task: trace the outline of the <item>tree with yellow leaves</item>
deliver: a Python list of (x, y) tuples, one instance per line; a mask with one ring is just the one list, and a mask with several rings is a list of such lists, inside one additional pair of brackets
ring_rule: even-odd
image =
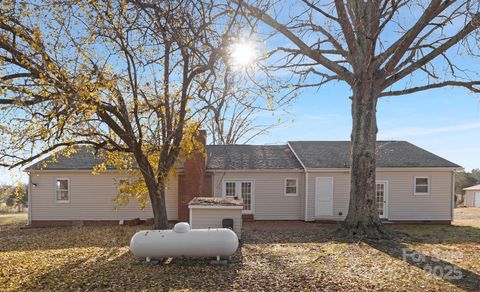
[(154, 228), (167, 229), (165, 198), (166, 181), (180, 159), (200, 149), (194, 138), (202, 121), (200, 113), (204, 109), (198, 94), (210, 91), (211, 79), (221, 72), (221, 62), (236, 24), (236, 13), (220, 9), (216, 1), (137, 1), (133, 0), (103, 1), (42, 1), (22, 2), (7, 0), (0, 3), (0, 130), (2, 137), (0, 144), (0, 164), (9, 167), (19, 166), (62, 147), (67, 154), (75, 151), (75, 145), (86, 144), (100, 150), (106, 161), (94, 170), (101, 171), (109, 164), (140, 178), (121, 188), (126, 189), (145, 205), (150, 201), (154, 216)]

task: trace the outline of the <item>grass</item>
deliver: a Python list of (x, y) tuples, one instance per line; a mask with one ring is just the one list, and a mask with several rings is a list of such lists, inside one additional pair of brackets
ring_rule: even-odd
[[(233, 259), (233, 263), (223, 266), (210, 265), (206, 260), (175, 259), (169, 264), (148, 265), (131, 255), (128, 248), (130, 236), (146, 226), (73, 227), (65, 228), (19, 229), (16, 225), (4, 226), (0, 231), (0, 291), (31, 290), (158, 290), (162, 289), (183, 290), (335, 290), (353, 291), (364, 290), (443, 291), (460, 290), (479, 291), (480, 284), (480, 229), (466, 226), (447, 226), (411, 225), (390, 227), (400, 232), (399, 238), (393, 241), (349, 242), (335, 236), (335, 226), (309, 223), (302, 223), (288, 229), (288, 224), (282, 229), (271, 231), (267, 224), (263, 229), (261, 223), (243, 233), (243, 245)], [(428, 265), (442, 267), (443, 271), (450, 269), (461, 269), (462, 279), (442, 279), (425, 271)], [(401, 259), (404, 247), (410, 254), (415, 251), (426, 259), (421, 263)]]
[(0, 226), (4, 225), (17, 224), (27, 224), (28, 218), (28, 214), (26, 213), (6, 213), (4, 214), (0, 214)]

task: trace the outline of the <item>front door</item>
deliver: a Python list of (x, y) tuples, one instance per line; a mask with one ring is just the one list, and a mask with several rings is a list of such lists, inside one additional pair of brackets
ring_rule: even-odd
[(388, 183), (385, 181), (377, 181), (376, 184), (376, 204), (378, 212), (378, 214), (380, 218), (387, 218), (387, 203), (388, 187)]
[(223, 190), (224, 197), (231, 197), (242, 198), (244, 207), (242, 212), (245, 214), (253, 214), (253, 181), (225, 181), (224, 184), (224, 192)]

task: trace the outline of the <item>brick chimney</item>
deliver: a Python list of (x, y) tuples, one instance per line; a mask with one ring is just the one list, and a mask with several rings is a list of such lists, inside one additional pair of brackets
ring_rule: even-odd
[[(191, 155), (184, 161), (183, 172), (178, 174), (178, 220), (180, 221), (189, 222), (189, 214), (188, 203), (195, 197), (208, 197), (212, 195), (212, 191), (211, 188), (212, 184), (211, 180), (212, 178), (210, 174), (206, 174), (206, 152), (200, 152)], [(205, 151), (206, 139), (206, 130), (199, 130), (198, 135), (194, 138), (198, 141), (203, 144), (203, 151)]]

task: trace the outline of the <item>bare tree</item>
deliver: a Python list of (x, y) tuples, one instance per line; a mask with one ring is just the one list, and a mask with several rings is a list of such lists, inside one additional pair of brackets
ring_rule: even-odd
[(252, 83), (248, 74), (244, 75), (244, 72), (234, 72), (228, 64), (224, 75), (214, 83), (216, 90), (211, 90), (209, 93), (202, 96), (207, 106), (205, 110), (206, 119), (205, 124), (212, 140), (212, 144), (220, 145), (223, 144), (245, 144), (250, 142), (259, 136), (267, 134), (273, 128), (282, 124), (281, 118), (275, 118), (285, 111), (285, 106), (290, 103), (292, 96), (286, 95), (274, 96), (266, 91), (262, 90), (262, 85), (257, 83)]
[(180, 157), (199, 150), (194, 138), (202, 120), (198, 113), (202, 110), (198, 96), (199, 92), (209, 92), (210, 79), (215, 75), (215, 69), (227, 46), (229, 32), (234, 24), (234, 14), (228, 14), (213, 1), (106, 1), (102, 2), (54, 1), (48, 5), (11, 0), (0, 3), (0, 103), (0, 129), (2, 136), (0, 162), (2, 166), (13, 167), (25, 164), (60, 147), (88, 144), (106, 151), (107, 163), (129, 170), (135, 163), (145, 190), (145, 198), (150, 201), (153, 211), (155, 228), (167, 228), (165, 197), (166, 180)]
[[(478, 72), (471, 72), (464, 64), (479, 56), (479, 32), (480, 18), (478, 1), (461, 1), (439, 0), (426, 1), (398, 0), (342, 0), (326, 1), (310, 0), (294, 1), (292, 10), (282, 1), (253, 1), (233, 0), (242, 9), (245, 16), (259, 19), (290, 42), (291, 46), (279, 47), (274, 50), (285, 61), (276, 68), (289, 69), (297, 76), (297, 81), (292, 84), (292, 88), (319, 87), (331, 81), (345, 82), (351, 89), (352, 113), (351, 154), (350, 161), (351, 175), (349, 211), (344, 223), (345, 231), (351, 235), (379, 237), (387, 235), (380, 222), (375, 203), (376, 138), (377, 132), (376, 108), (379, 98), (386, 96), (397, 96), (431, 89), (451, 86), (462, 87), (474, 92), (480, 92), (480, 80)], [(290, 13), (284, 13), (289, 8)]]

